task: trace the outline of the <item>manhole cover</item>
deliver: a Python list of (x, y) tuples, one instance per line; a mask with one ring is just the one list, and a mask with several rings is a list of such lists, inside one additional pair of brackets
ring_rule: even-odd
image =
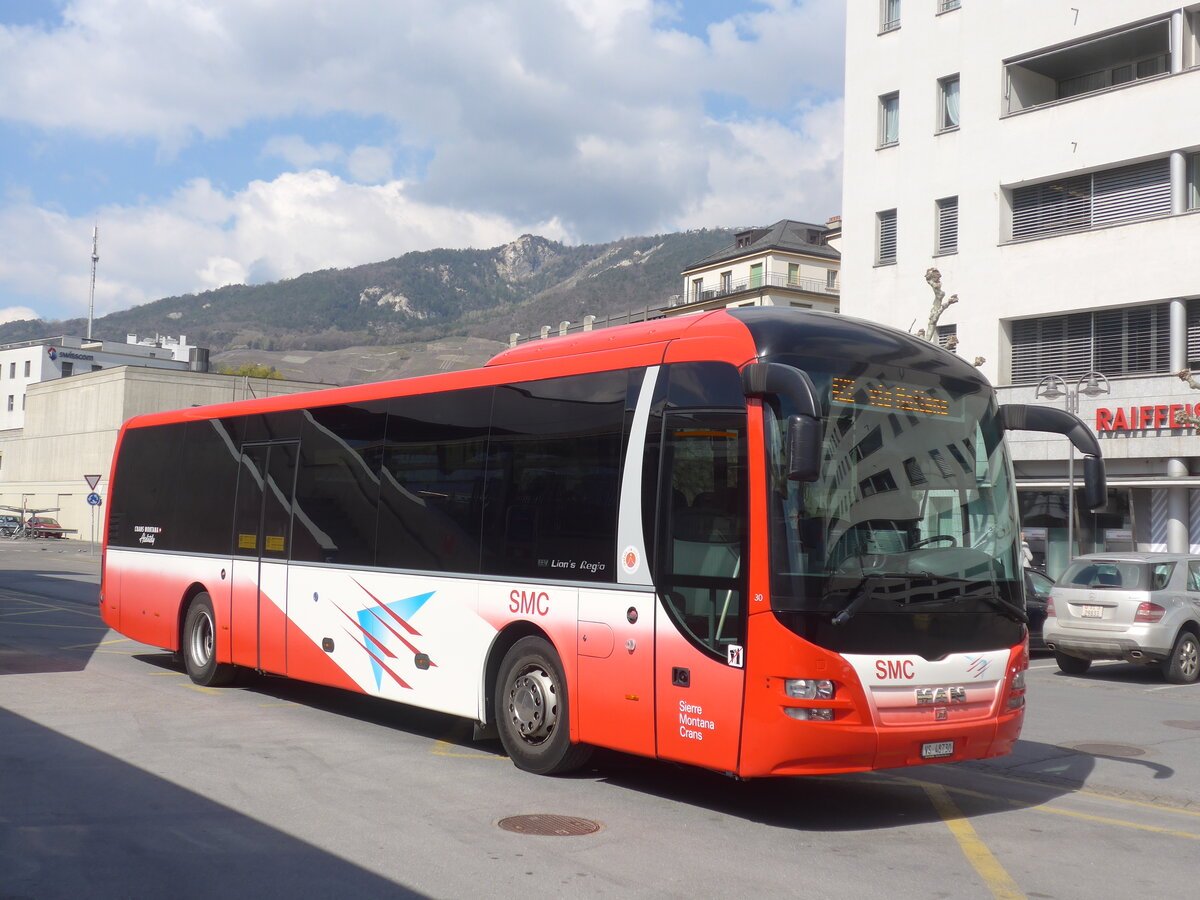
[(1170, 727), (1189, 730), (1196, 730), (1200, 731), (1200, 721), (1178, 720), (1166, 720), (1163, 724)]
[(1081, 752), (1099, 756), (1118, 757), (1139, 757), (1145, 755), (1145, 750), (1136, 746), (1119, 744), (1096, 743), (1075, 745), (1073, 749)]
[(498, 824), (502, 829), (522, 834), (545, 836), (575, 836), (593, 833), (599, 830), (600, 824), (590, 820), (575, 817), (547, 814), (531, 814), (514, 816), (500, 820)]

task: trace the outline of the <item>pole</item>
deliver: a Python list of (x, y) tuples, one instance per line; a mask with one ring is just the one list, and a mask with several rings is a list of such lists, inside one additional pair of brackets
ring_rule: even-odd
[(1074, 494), (1074, 446), (1070, 444), (1068, 463), (1068, 508), (1067, 537), (1068, 565), (1075, 555), (1073, 540), (1075, 499)]

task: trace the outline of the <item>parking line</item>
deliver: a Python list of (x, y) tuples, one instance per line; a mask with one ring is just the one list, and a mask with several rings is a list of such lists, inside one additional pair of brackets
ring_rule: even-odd
[(921, 782), (921, 786), (929, 797), (934, 807), (957, 841), (964, 855), (984, 881), (987, 887), (998, 900), (1024, 900), (1026, 896), (991, 852), (967, 819), (952, 801), (947, 790), (939, 785)]

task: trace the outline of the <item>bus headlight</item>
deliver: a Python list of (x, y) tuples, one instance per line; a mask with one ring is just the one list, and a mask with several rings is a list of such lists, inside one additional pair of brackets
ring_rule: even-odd
[(786, 679), (784, 683), (785, 695), (791, 699), (812, 700), (828, 700), (834, 698), (834, 686), (832, 681), (823, 679)]

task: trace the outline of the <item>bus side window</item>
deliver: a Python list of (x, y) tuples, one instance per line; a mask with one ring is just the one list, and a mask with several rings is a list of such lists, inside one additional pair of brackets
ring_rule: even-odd
[(617, 370), (497, 386), (489, 445), (483, 533), (483, 570), (484, 574), (610, 582), (615, 581), (617, 512), (619, 498), (622, 439), (629, 382), (628, 372)]
[(296, 516), (293, 526), (292, 560), (362, 565), (374, 565), (375, 559), (377, 507), (379, 491), (379, 449), (383, 442), (386, 416), (384, 401), (372, 403), (338, 405), (305, 411), (295, 498)]
[(377, 566), (474, 574), (479, 572), (481, 523), (488, 428), (493, 388), (476, 388), (431, 395), (415, 395), (396, 398), (389, 403), (378, 512)]

